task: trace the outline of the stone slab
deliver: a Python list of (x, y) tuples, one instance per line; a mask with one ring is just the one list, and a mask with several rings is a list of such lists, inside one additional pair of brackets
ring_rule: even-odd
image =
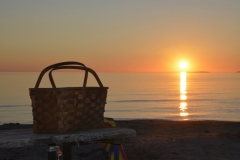
[(38, 145), (45, 145), (50, 143), (54, 143), (58, 144), (60, 143), (79, 142), (84, 142), (99, 141), (108, 139), (123, 138), (133, 137), (136, 136), (136, 131), (132, 129), (122, 128), (117, 128), (119, 127), (115, 128), (107, 128), (91, 130), (86, 131), (82, 131), (74, 133), (64, 134), (34, 134), (32, 128), (7, 130), (0, 131), (0, 148), (9, 148), (22, 147)]

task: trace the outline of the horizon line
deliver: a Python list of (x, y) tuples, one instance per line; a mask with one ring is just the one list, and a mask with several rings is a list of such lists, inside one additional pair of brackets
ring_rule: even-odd
[[(177, 73), (181, 72), (194, 73), (240, 73), (240, 71), (221, 71), (223, 72), (219, 71), (221, 72), (213, 71), (214, 72), (206, 71), (149, 71), (147, 72), (145, 71), (146, 72), (142, 71), (144, 72), (138, 71), (96, 71), (94, 72), (103, 73)], [(36, 72), (40, 73), (42, 71), (0, 71), (1, 72), (16, 72), (14, 73), (21, 72)], [(56, 71), (59, 72), (79, 72), (77, 71), (72, 70), (70, 71)]]

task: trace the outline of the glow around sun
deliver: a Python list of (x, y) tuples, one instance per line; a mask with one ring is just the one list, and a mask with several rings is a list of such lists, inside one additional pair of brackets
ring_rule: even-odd
[(188, 66), (187, 62), (183, 61), (179, 63), (179, 65), (180, 69), (186, 69)]

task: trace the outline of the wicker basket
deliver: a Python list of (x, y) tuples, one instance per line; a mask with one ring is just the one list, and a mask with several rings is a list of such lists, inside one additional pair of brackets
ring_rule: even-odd
[[(30, 95), (32, 103), (33, 121), (33, 125), (34, 133), (65, 133), (76, 132), (82, 130), (86, 130), (99, 128), (103, 128), (104, 114), (108, 87), (103, 87), (102, 83), (97, 75), (93, 70), (78, 62), (61, 62), (63, 63), (58, 63), (45, 68), (41, 73), (38, 78), (35, 88), (30, 88)], [(83, 87), (76, 87), (56, 88), (55, 84), (52, 77), (52, 71), (56, 70), (59, 69), (76, 69), (85, 70), (85, 75)], [(43, 76), (49, 70), (49, 78), (53, 88), (38, 88), (40, 83)], [(96, 79), (100, 87), (86, 87), (88, 72), (92, 73)]]

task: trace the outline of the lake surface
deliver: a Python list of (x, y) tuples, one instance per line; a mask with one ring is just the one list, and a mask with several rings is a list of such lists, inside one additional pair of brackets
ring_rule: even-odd
[[(181, 73), (98, 73), (99, 76), (104, 86), (109, 87), (106, 106), (105, 117), (111, 117), (117, 119), (158, 119), (181, 120), (213, 120), (236, 121), (240, 121), (240, 74), (236, 73), (187, 73), (183, 72)], [(31, 101), (29, 95), (29, 88), (34, 88), (39, 72), (0, 72), (0, 124), (7, 123), (32, 123), (32, 118)], [(69, 87), (82, 86), (83, 80), (83, 72), (55, 72), (53, 75), (57, 87)], [(45, 87), (51, 87), (47, 74), (40, 83), (40, 88)], [(93, 76), (89, 75), (88, 86), (98, 86)]]

